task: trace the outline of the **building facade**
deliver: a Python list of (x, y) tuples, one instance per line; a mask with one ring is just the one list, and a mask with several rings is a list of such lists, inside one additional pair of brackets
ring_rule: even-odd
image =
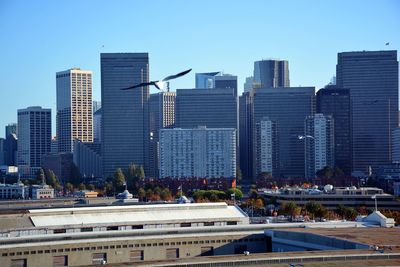
[(148, 171), (147, 167), (149, 139), (148, 106), (149, 90), (148, 86), (125, 91), (120, 89), (144, 82), (149, 82), (149, 58), (147, 53), (101, 53), (101, 91), (102, 113), (102, 132), (101, 136), (102, 142), (103, 172), (103, 177), (107, 177), (113, 174), (117, 168), (127, 168), (129, 164), (143, 165), (146, 173)]
[(239, 145), (240, 161), (240, 169), (244, 180), (249, 180), (252, 178), (253, 168), (251, 159), (252, 155), (252, 102), (251, 102), (253, 98), (251, 97), (252, 91), (244, 92), (239, 98), (239, 139), (240, 147)]
[(256, 125), (256, 143), (255, 147), (256, 151), (256, 170), (253, 171), (257, 175), (264, 172), (270, 173), (274, 177), (276, 177), (278, 173), (279, 160), (278, 141), (278, 135), (277, 131), (276, 122), (271, 120), (267, 117), (263, 117)]
[[(304, 177), (305, 173), (304, 164), (304, 144), (296, 137), (304, 133), (304, 121), (306, 117), (315, 114), (315, 87), (291, 87), (289, 88), (266, 88), (254, 89), (250, 95), (252, 125), (251, 156), (249, 160), (253, 165), (253, 169), (255, 169), (254, 165), (257, 161), (257, 155), (255, 147), (256, 134), (256, 130), (255, 126), (265, 117), (276, 122), (279, 144), (279, 166), (278, 171), (280, 177)], [(257, 175), (253, 173), (253, 178)]]
[(392, 155), (392, 162), (395, 163), (400, 163), (400, 128), (396, 128), (392, 133), (392, 149), (391, 147)]
[(44, 170), (52, 170), (62, 184), (64, 184), (69, 181), (71, 173), (73, 158), (73, 157), (72, 153), (68, 152), (62, 152), (64, 153), (51, 154), (47, 154), (42, 156), (42, 160), (41, 165)]
[(177, 178), (186, 177), (206, 177), (210, 178), (231, 177), (236, 177), (236, 129), (232, 128), (220, 128), (208, 129), (205, 127), (200, 127), (193, 129), (182, 129), (178, 128), (172, 129), (160, 129), (160, 178), (173, 177)]
[(102, 177), (102, 166), (101, 143), (91, 142), (82, 142), (78, 140), (74, 140), (74, 145), (73, 162), (78, 168), (80, 172), (83, 177), (89, 177), (98, 179)]
[(366, 173), (369, 167), (374, 171), (381, 165), (385, 165), (391, 162), (391, 136), (392, 130), (398, 126), (398, 120), (399, 72), (397, 57), (397, 51), (364, 51), (360, 52), (344, 52), (338, 54), (337, 73), (337, 86), (349, 89), (351, 104), (351, 132), (352, 154), (352, 171), (362, 171)]
[(0, 199), (24, 199), (29, 197), (29, 190), (28, 186), (25, 186), (22, 182), (18, 181), (17, 183), (11, 184), (6, 184), (0, 183)]
[(44, 109), (40, 107), (28, 107), (27, 109), (18, 109), (18, 131), (19, 135), (18, 142), (18, 166), (19, 172), (22, 178), (35, 178), (38, 170), (41, 168), (41, 160), (42, 156), (50, 152), (51, 138), (51, 109)]
[(254, 82), (258, 87), (263, 88), (290, 87), (289, 70), (289, 65), (288, 61), (284, 60), (262, 60), (254, 62)]
[(334, 124), (335, 156), (334, 165), (342, 170), (345, 175), (350, 175), (352, 166), (351, 163), (351, 142), (350, 119), (350, 95), (348, 89), (339, 88), (333, 85), (330, 85), (318, 91), (316, 97), (317, 109), (317, 113), (321, 113), (325, 115), (333, 116)]
[(58, 152), (73, 152), (73, 141), (76, 139), (86, 142), (93, 142), (93, 124), (92, 101), (92, 71), (88, 71), (77, 68), (73, 68), (68, 70), (56, 73), (57, 93), (57, 130)]
[(150, 173), (147, 174), (152, 177), (159, 177), (159, 129), (172, 128), (175, 126), (175, 110), (176, 92), (159, 92), (161, 93), (152, 94), (150, 95), (149, 104), (149, 108), (150, 112), (149, 116), (150, 120), (149, 124), (150, 126), (150, 145), (149, 166)]
[(303, 139), (305, 144), (305, 178), (315, 178), (316, 172), (322, 169), (327, 166), (334, 167), (334, 122), (332, 117), (317, 113), (312, 116), (308, 116), (305, 120), (305, 138)]
[(92, 107), (93, 115), (97, 110), (101, 109), (101, 101), (94, 101), (96, 100), (92, 101)]
[(94, 112), (93, 117), (93, 132), (94, 142), (101, 142), (101, 135), (102, 117), (102, 110), (101, 108)]

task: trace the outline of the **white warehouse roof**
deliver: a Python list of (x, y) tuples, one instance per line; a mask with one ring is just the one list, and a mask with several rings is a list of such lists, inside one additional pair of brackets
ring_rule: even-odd
[(167, 204), (147, 205), (125, 206), (99, 207), (69, 208), (30, 210), (30, 218), (36, 227), (44, 227), (74, 225), (120, 224), (121, 225), (125, 224), (129, 225), (146, 224), (179, 223), (187, 221), (196, 221), (200, 222), (217, 221), (240, 221), (241, 223), (248, 223), (248, 218), (240, 209), (235, 206), (229, 206), (225, 203), (200, 203), (198, 204)]

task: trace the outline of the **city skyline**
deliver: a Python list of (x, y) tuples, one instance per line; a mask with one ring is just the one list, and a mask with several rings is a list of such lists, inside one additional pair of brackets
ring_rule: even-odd
[[(369, 50), (399, 50), (400, 38), (397, 33), (400, 23), (397, 14), (400, 9), (400, 3), (393, 1), (350, 1), (335, 1), (327, 5), (317, 1), (307, 1), (303, 3), (283, 2), (278, 3), (255, 1), (248, 3), (212, 3), (213, 8), (205, 14), (197, 11), (205, 6), (204, 2), (191, 2), (182, 7), (178, 1), (158, 2), (151, 4), (124, 2), (114, 5), (105, 2), (95, 5), (90, 1), (79, 4), (79, 10), (65, 2), (38, 1), (34, 3), (18, 1), (1, 1), (0, 6), (0, 28), (6, 41), (1, 43), (2, 63), (0, 67), (0, 85), (2, 98), (12, 101), (2, 101), (0, 122), (3, 126), (17, 121), (17, 109), (33, 106), (39, 106), (52, 109), (52, 135), (55, 135), (56, 91), (55, 73), (60, 70), (76, 67), (93, 71), (93, 100), (100, 100), (100, 53), (111, 52), (149, 52), (150, 77), (162, 77), (172, 72), (191, 67), (194, 71), (187, 76), (170, 84), (172, 90), (195, 87), (195, 72), (221, 71), (238, 76), (238, 92), (242, 92), (245, 78), (252, 75), (254, 61), (276, 57), (289, 62), (292, 86), (315, 86), (317, 90), (326, 85), (335, 73), (337, 54), (341, 52)], [(146, 22), (146, 27), (131, 27), (136, 19), (141, 20), (150, 12), (159, 14)], [(224, 30), (210, 30), (210, 25), (216, 25)], [(220, 21), (220, 12), (231, 13)], [(285, 20), (278, 19), (282, 16), (281, 10), (285, 10)], [(175, 12), (179, 12), (179, 16), (170, 16)], [(137, 11), (134, 19), (131, 10)], [(274, 41), (269, 40), (269, 36), (274, 36)], [(106, 15), (108, 20), (99, 19)], [(257, 36), (253, 41), (249, 36)], [(306, 30), (299, 32), (299, 27)]]

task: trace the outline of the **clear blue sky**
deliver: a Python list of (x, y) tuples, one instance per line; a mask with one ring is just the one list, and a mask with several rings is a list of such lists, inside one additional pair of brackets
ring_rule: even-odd
[[(244, 78), (252, 74), (254, 61), (269, 58), (277, 58), (289, 60), (291, 85), (324, 87), (335, 73), (337, 53), (345, 51), (400, 49), (400, 0), (370, 0), (270, 1), (194, 0), (122, 1), (76, 0), (44, 1), (0, 0), (0, 137), (4, 135), (4, 127), (8, 122), (17, 122), (17, 109), (35, 105), (53, 109), (51, 116), (55, 117), (56, 88), (55, 73), (73, 67), (92, 70), (94, 74), (94, 100), (100, 100), (100, 52), (150, 52), (150, 79), (156, 79), (193, 67), (192, 73), (172, 83), (171, 88), (194, 88), (194, 72), (221, 71), (239, 76), (239, 87), (242, 91)], [(53, 136), (55, 127), (53, 118)]]

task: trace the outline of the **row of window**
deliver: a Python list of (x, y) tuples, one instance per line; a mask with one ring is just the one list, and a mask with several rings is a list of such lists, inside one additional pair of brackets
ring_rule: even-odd
[(11, 256), (29, 255), (43, 254), (58, 253), (82, 251), (91, 251), (102, 250), (115, 249), (128, 248), (151, 247), (172, 246), (183, 245), (204, 244), (227, 243), (235, 243), (258, 242), (266, 240), (263, 236), (259, 238), (245, 238), (239, 239), (205, 240), (186, 241), (170, 242), (147, 243), (135, 244), (111, 245), (103, 246), (79, 247), (59, 249), (36, 250), (28, 251), (23, 251), (6, 253), (2, 253), (2, 257)]

